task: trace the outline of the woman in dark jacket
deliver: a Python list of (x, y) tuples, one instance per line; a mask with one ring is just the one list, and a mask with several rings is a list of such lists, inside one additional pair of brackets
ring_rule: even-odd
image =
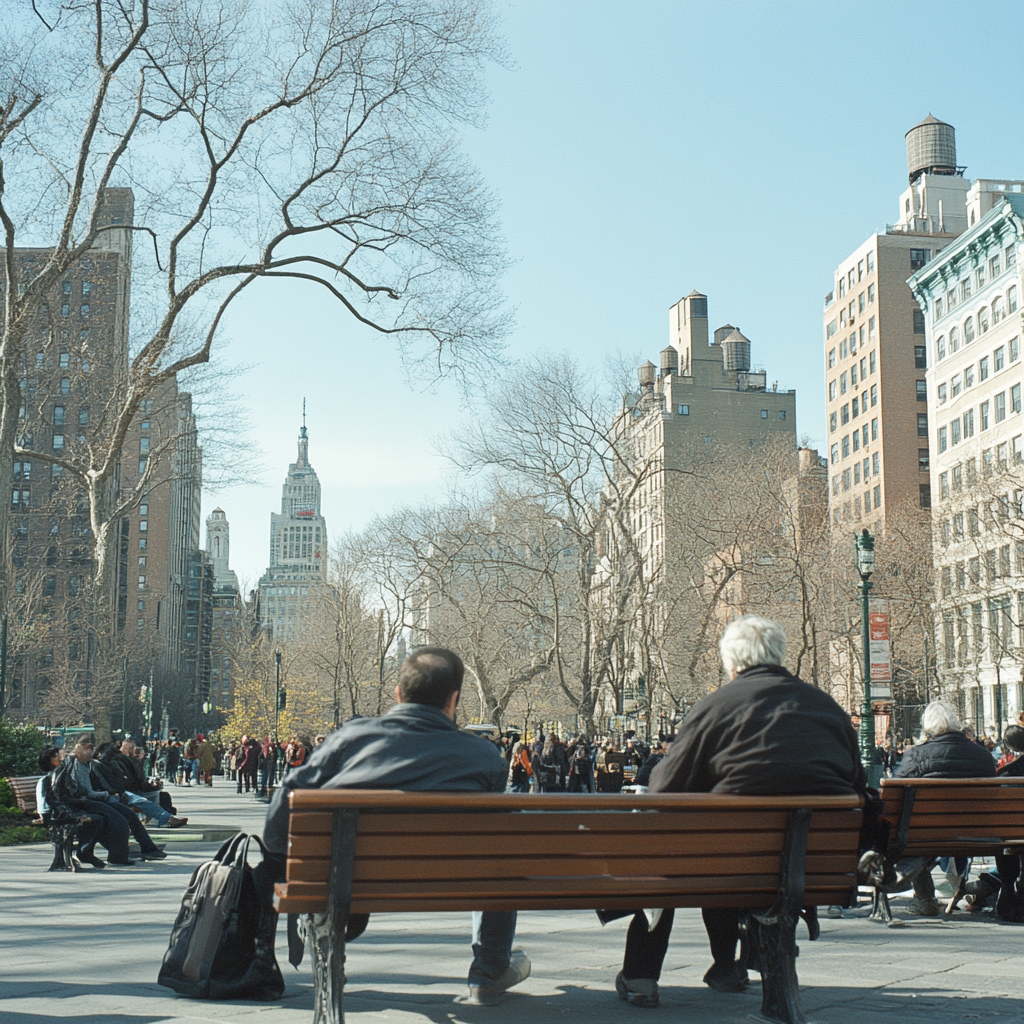
[(238, 763), (237, 793), (242, 793), (244, 784), (246, 794), (252, 789), (255, 795), (258, 788), (257, 779), (258, 761), (260, 752), (260, 748), (254, 739), (244, 735), (242, 742), (243, 746), (244, 756), (240, 757)]
[[(967, 737), (952, 705), (942, 701), (932, 701), (925, 710), (922, 719), (922, 734), (917, 744), (906, 748), (901, 764), (894, 775), (899, 778), (983, 778), (995, 776), (995, 763), (990, 753)], [(908, 906), (908, 912), (914, 915), (936, 917), (940, 913), (930, 870), (925, 869), (916, 876), (913, 883), (915, 896)], [(965, 874), (968, 869), (967, 858), (956, 858), (957, 874)]]

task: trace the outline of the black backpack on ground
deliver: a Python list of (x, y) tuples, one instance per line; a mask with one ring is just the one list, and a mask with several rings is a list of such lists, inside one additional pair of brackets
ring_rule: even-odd
[(247, 857), (252, 840), (263, 849), (261, 839), (240, 832), (221, 847), (213, 859), (199, 866), (190, 878), (158, 977), (158, 983), (190, 998), (217, 1000), (221, 999), (276, 1000), (284, 993), (284, 983), (274, 952), (277, 912), (258, 899)]

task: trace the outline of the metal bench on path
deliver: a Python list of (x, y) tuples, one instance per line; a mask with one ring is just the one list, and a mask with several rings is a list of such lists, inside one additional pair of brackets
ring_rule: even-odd
[(707, 794), (614, 795), (434, 793), (332, 789), (292, 791), (286, 883), (276, 886), (275, 905), (280, 912), (310, 914), (316, 993), (315, 1024), (342, 1024), (346, 926), (349, 914), (382, 912), (730, 907), (745, 911), (745, 946), (762, 977), (764, 1018), (789, 1024), (804, 1022), (795, 967), (795, 927), (802, 908), (849, 903), (854, 886), (862, 812), (859, 797), (748, 797)]
[[(1004, 777), (974, 779), (900, 778), (883, 780), (881, 790), (884, 806), (884, 816), (891, 826), (888, 855), (893, 864), (905, 857), (924, 858), (919, 870), (930, 870), (936, 858), (992, 856), (1007, 850), (1018, 853), (1024, 852), (1024, 779)], [(900, 890), (913, 876), (908, 876), (887, 887), (875, 889), (871, 917), (887, 924), (893, 923), (887, 892)], [(964, 893), (967, 876), (961, 875), (945, 910), (948, 918)]]

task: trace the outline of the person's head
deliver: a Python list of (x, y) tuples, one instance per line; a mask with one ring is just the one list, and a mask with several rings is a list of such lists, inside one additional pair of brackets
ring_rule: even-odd
[(59, 765), (62, 759), (63, 753), (61, 749), (55, 746), (48, 746), (43, 748), (40, 754), (38, 763), (42, 773), (47, 774)]
[(319, 734), (315, 737), (314, 744), (318, 747), (324, 742), (326, 738), (324, 734)]
[(1024, 753), (1024, 728), (1018, 725), (1011, 725), (1004, 731), (1002, 739), (1003, 746), (1019, 754)]
[(129, 737), (122, 741), (120, 749), (122, 753), (128, 756), (132, 756), (134, 754), (136, 747), (135, 741)]
[(92, 740), (84, 738), (77, 742), (74, 751), (75, 757), (81, 762), (86, 763), (92, 760), (94, 755), (94, 745)]
[(464, 666), (461, 658), (452, 651), (437, 647), (421, 647), (412, 651), (401, 665), (395, 699), (400, 703), (409, 703), (437, 707), (453, 718), (463, 683)]
[(947, 733), (964, 731), (964, 725), (959, 719), (956, 711), (950, 702), (936, 700), (931, 702), (926, 708), (922, 717), (921, 736), (919, 742), (923, 743), (940, 735)]
[(744, 670), (761, 665), (780, 666), (784, 660), (786, 648), (786, 639), (784, 630), (778, 623), (758, 615), (745, 615), (732, 620), (726, 628), (719, 643), (721, 658), (727, 673), (731, 679)]
[(964, 727), (963, 731), (965, 736), (969, 739), (973, 741), (976, 739), (976, 732), (970, 725)]

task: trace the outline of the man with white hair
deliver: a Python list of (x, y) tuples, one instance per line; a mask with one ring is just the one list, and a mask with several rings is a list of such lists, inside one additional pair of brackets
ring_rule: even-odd
[[(906, 749), (896, 777), (971, 778), (996, 776), (995, 765), (991, 756), (986, 749), (969, 739), (954, 707), (948, 702), (937, 700), (927, 706), (922, 717), (922, 733), (916, 744)], [(919, 916), (938, 917), (940, 910), (931, 873), (931, 865), (927, 864), (913, 879), (914, 897), (907, 906), (908, 913)], [(958, 875), (967, 871), (967, 858), (957, 858), (956, 867)]]
[[(713, 792), (746, 795), (836, 795), (865, 794), (866, 779), (849, 715), (826, 693), (792, 675), (782, 664), (786, 647), (785, 631), (779, 624), (754, 614), (733, 619), (724, 632), (719, 647), (728, 682), (692, 706), (667, 754), (651, 775), (650, 792)], [(621, 999), (638, 1006), (658, 1005), (657, 983), (668, 944), (674, 911), (667, 909), (653, 929), (635, 918), (627, 937), (624, 966), (615, 983)], [(702, 912), (714, 960), (703, 981), (720, 992), (739, 992), (747, 986), (747, 972), (734, 960), (739, 933), (739, 910), (707, 907)]]

